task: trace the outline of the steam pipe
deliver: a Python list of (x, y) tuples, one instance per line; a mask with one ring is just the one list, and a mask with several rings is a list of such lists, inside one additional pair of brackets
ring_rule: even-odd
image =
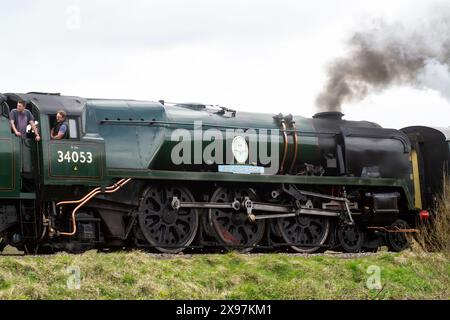
[[(82, 199), (71, 201), (63, 201), (56, 204), (57, 207), (67, 204), (77, 204), (81, 202), (82, 202), (93, 193), (99, 190), (101, 190), (101, 187), (97, 187), (83, 197)], [(107, 187), (106, 186), (106, 190), (113, 188), (117, 185), (122, 183), (122, 182), (127, 179), (123, 178), (111, 186)]]
[[(76, 223), (76, 219), (75, 217), (78, 210), (85, 204), (95, 196), (100, 193), (103, 193), (100, 187), (97, 187), (86, 195), (86, 196), (79, 200), (75, 201), (67, 201), (63, 203), (79, 203), (78, 205), (72, 212), (71, 218), (72, 222), (72, 230), (74, 231), (68, 232), (61, 232), (57, 231), (58, 235), (68, 236), (72, 236), (76, 234), (77, 228)], [(107, 187), (104, 193), (113, 193), (117, 191), (121, 188), (131, 180), (131, 178), (124, 179), (120, 180), (112, 186)], [(58, 205), (62, 203), (61, 201)]]
[(283, 135), (284, 146), (283, 150), (283, 154), (279, 172), (282, 174), (284, 170), (284, 167), (287, 155), (288, 147), (288, 137), (286, 131), (286, 126), (285, 121), (283, 118), (281, 121), (281, 127)]
[(291, 164), (289, 170), (289, 174), (291, 174), (293, 170), (297, 158), (298, 144), (298, 137), (296, 129), (294, 122), (292, 122), (292, 126), (291, 127), (293, 131), (293, 138), (294, 148), (294, 152)]

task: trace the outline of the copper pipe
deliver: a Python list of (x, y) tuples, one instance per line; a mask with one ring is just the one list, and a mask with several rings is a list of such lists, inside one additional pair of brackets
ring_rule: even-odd
[[(56, 204), (57, 207), (62, 205), (69, 204), (77, 204), (83, 201), (89, 196), (93, 193), (99, 190), (101, 190), (101, 187), (97, 187), (91, 191), (82, 198), (78, 200), (70, 201), (62, 201)], [(122, 183), (125, 179), (126, 178), (123, 178), (111, 186), (110, 186), (106, 188), (107, 190), (113, 188), (117, 185)]]
[(294, 150), (293, 158), (289, 169), (289, 173), (292, 173), (297, 157), (298, 147), (298, 138), (296, 128), (294, 123), (292, 123), (293, 136)]
[(56, 204), (57, 208), (58, 207), (62, 205), (71, 204), (75, 204), (79, 203), (83, 201), (93, 193), (99, 190), (101, 190), (101, 187), (96, 187), (96, 188), (92, 190), (88, 193), (82, 198), (78, 200), (70, 201), (62, 201)]
[(288, 137), (286, 131), (286, 126), (284, 120), (282, 120), (281, 123), (281, 129), (282, 127), (284, 146), (283, 155), (280, 167), (280, 173), (283, 173), (284, 169), (284, 165), (286, 160), (288, 147)]
[(57, 232), (58, 235), (68, 236), (72, 236), (76, 234), (77, 228), (76, 223), (76, 219), (75, 217), (78, 210), (85, 204), (95, 196), (100, 193), (113, 193), (117, 191), (121, 188), (131, 180), (131, 178), (127, 178), (129, 179), (122, 179), (118, 182), (111, 186), (107, 187), (105, 192), (103, 192), (97, 188), (92, 191), (87, 195), (85, 196), (81, 202), (72, 212), (71, 218), (72, 222), (72, 232)]
[(379, 230), (384, 231), (390, 233), (417, 233), (420, 231), (417, 229), (402, 229), (396, 226), (390, 228), (382, 227), (367, 227), (367, 229), (375, 230)]

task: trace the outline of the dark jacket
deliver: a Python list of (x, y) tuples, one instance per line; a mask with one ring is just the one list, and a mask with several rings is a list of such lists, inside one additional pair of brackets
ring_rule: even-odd
[(65, 139), (69, 138), (69, 126), (67, 122), (65, 121), (61, 122), (57, 122), (55, 126), (52, 131), (52, 135), (56, 135), (58, 134), (60, 129), (62, 125), (64, 125), (66, 126), (66, 130), (62, 138), (60, 139)]
[(66, 127), (66, 132), (64, 132), (64, 134), (61, 139), (65, 139), (69, 138), (70, 134), (69, 133), (69, 124), (65, 121), (61, 122), (56, 122), (55, 126), (52, 131), (53, 133), (51, 134), (56, 135), (58, 135), (59, 131), (60, 128), (61, 130), (62, 125), (65, 125)]

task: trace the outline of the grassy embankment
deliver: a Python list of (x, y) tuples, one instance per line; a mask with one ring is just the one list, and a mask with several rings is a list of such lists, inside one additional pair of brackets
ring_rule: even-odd
[[(53, 256), (0, 257), (0, 299), (450, 299), (450, 266), (448, 258), (440, 254), (418, 254), (410, 251), (399, 254), (378, 253), (374, 255), (347, 259), (330, 255), (304, 257), (283, 254), (245, 255), (240, 254), (179, 256), (164, 258), (158, 257), (141, 252), (129, 252), (101, 254), (92, 251), (81, 255), (58, 254)], [(367, 272), (372, 265), (380, 267), (380, 277), (382, 289), (368, 289), (366, 283), (369, 277), (375, 274)], [(79, 268), (81, 277), (79, 289), (69, 289), (67, 283), (70, 278), (69, 267)]]

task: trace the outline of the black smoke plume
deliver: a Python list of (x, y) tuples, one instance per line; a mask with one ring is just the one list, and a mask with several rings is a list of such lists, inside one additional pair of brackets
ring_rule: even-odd
[(430, 9), (426, 18), (416, 22), (414, 27), (405, 23), (388, 24), (380, 21), (369, 30), (356, 32), (349, 40), (347, 54), (331, 62), (327, 67), (328, 80), (322, 92), (318, 96), (315, 103), (320, 111), (341, 111), (341, 104), (360, 101), (370, 94), (378, 92), (396, 85), (409, 85), (423, 89), (430, 88), (438, 91), (446, 98), (450, 100), (450, 75), (449, 71), (450, 53), (450, 6)]

